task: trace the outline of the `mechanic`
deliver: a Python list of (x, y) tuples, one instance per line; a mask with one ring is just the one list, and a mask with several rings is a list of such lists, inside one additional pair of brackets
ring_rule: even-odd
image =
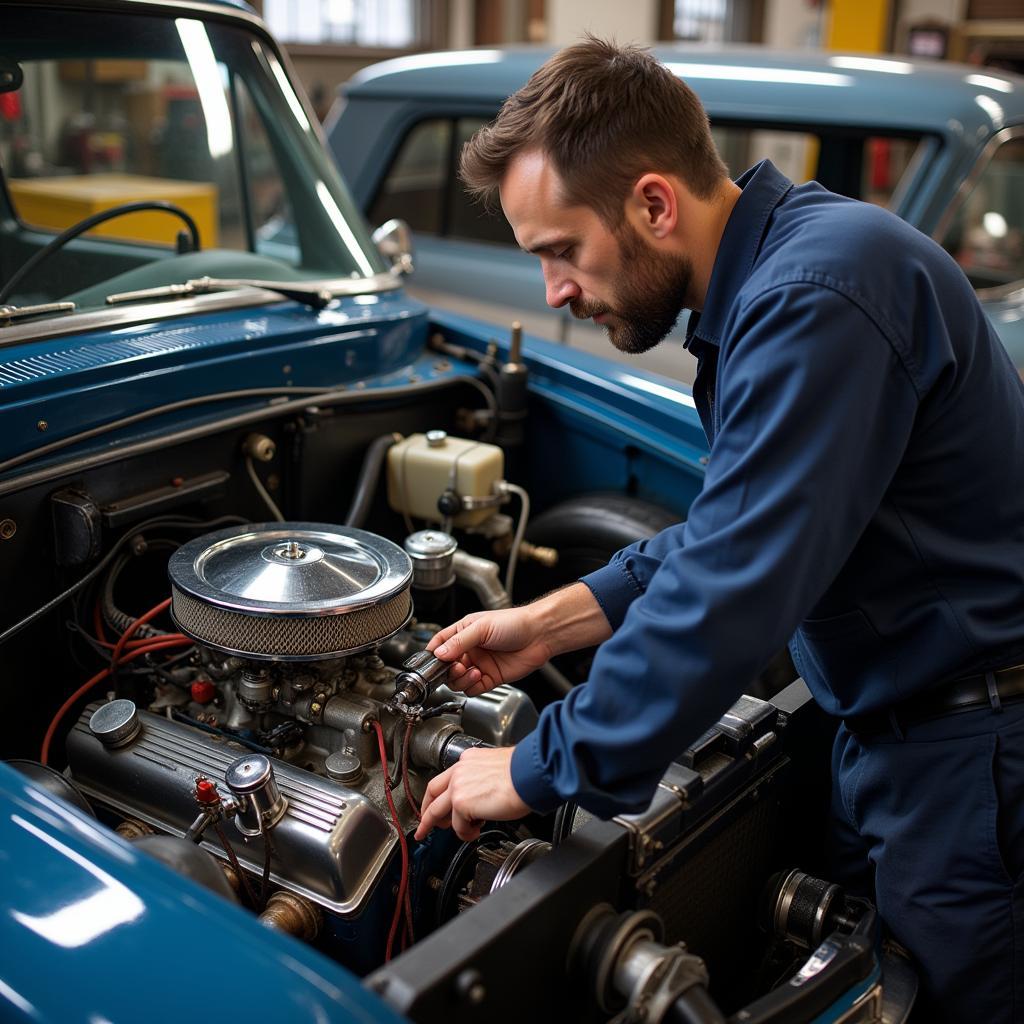
[(929, 1021), (1024, 1020), (1024, 667), (1024, 569), (1024, 390), (959, 267), (937, 244), (883, 209), (831, 194), (815, 183), (795, 185), (766, 160), (731, 182), (713, 144), (705, 114), (692, 90), (643, 51), (589, 39), (552, 57), (464, 148), (460, 173), (472, 192), (486, 199), (496, 194), (521, 246), (541, 259), (549, 304), (604, 325), (615, 346), (642, 352), (666, 336), (682, 308), (691, 308), (686, 344), (700, 361), (693, 396), (712, 449), (705, 480), (685, 522), (617, 553), (608, 566), (523, 608), (473, 614), (439, 632), (428, 647), (454, 663), (452, 685), (471, 695), (520, 678), (561, 652), (600, 642), (589, 681), (543, 711), (537, 729), (513, 749), (473, 750), (428, 786), (417, 836), (449, 824), (465, 840), (486, 820), (509, 819), (574, 800), (600, 817), (644, 809), (670, 760), (714, 723), (787, 641), (796, 666), (824, 710), (842, 719), (832, 757), (837, 880), (873, 897), (889, 928), (920, 962), (922, 1016)]

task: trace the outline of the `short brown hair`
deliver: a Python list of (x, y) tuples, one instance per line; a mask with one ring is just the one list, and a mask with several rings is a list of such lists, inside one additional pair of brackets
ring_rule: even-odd
[(619, 46), (588, 35), (584, 41), (559, 51), (532, 75), (526, 84), (506, 100), (496, 120), (480, 129), (463, 147), (459, 173), (469, 192), (490, 207), (510, 163), (519, 153), (538, 148), (550, 158), (563, 181), (568, 202), (592, 207), (613, 229), (622, 222), (625, 199), (636, 180), (647, 171), (676, 174), (698, 198), (709, 198), (729, 174), (712, 141), (707, 115), (694, 92), (646, 50), (635, 46)]

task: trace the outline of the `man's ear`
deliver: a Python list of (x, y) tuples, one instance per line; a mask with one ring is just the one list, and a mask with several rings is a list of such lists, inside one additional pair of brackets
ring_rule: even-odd
[(665, 176), (654, 173), (647, 173), (638, 179), (634, 185), (627, 203), (635, 226), (642, 232), (647, 232), (653, 239), (664, 240), (674, 231), (678, 221), (678, 199), (670, 181)]

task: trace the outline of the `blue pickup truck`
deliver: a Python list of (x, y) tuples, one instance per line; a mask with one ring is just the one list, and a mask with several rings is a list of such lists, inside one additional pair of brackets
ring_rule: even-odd
[(488, 829), (471, 844), (442, 831), (415, 843), (416, 811), (426, 783), (472, 745), (511, 745), (533, 727), (539, 707), (585, 677), (585, 663), (551, 664), (522, 683), (470, 700), (448, 689), (424, 645), (436, 626), (470, 609), (501, 607), (561, 584), (623, 544), (683, 517), (702, 484), (707, 448), (689, 393), (649, 373), (422, 304), (405, 291), (401, 231), (374, 239), (326, 150), (285, 55), (245, 5), (154, 0), (0, 2), (0, 637), (4, 712), (0, 719), (0, 1018), (13, 1021), (429, 1021), (614, 1018), (774, 1021), (902, 1020), (914, 998), (913, 970), (881, 937), (874, 911), (821, 876), (828, 726), (785, 665), (763, 676), (715, 727), (678, 755), (646, 813), (598, 821), (574, 807)]

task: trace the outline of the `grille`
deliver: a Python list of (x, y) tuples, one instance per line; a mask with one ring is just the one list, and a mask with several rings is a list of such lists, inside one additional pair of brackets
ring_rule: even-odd
[(398, 631), (409, 619), (411, 612), (410, 593), (405, 590), (386, 602), (364, 609), (339, 614), (303, 617), (259, 616), (228, 611), (200, 601), (172, 587), (172, 614), (181, 631), (205, 644), (236, 654), (268, 658), (316, 658), (350, 654), (380, 643)]

